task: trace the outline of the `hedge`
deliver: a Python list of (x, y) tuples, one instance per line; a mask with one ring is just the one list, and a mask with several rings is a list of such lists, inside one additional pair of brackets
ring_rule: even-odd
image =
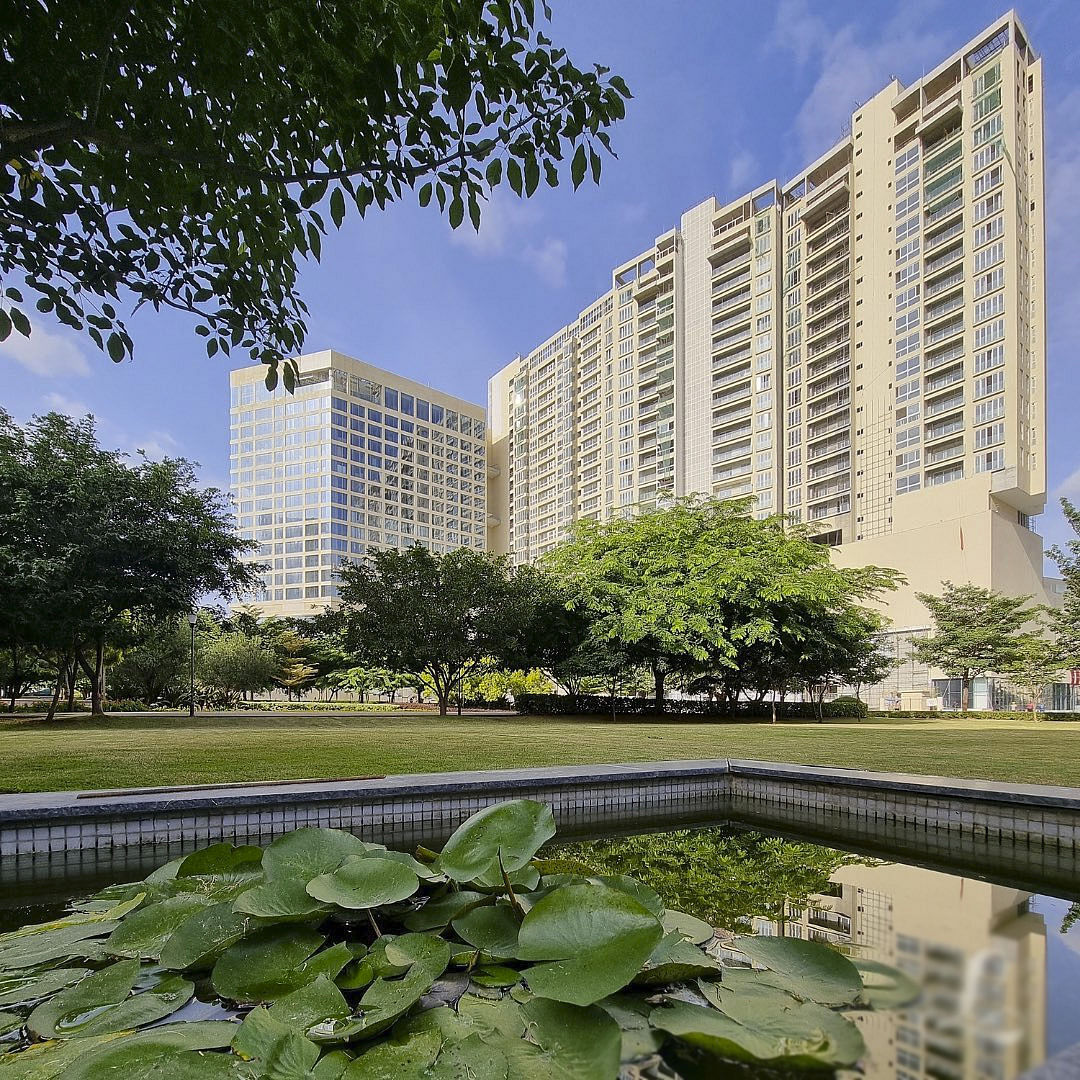
[(1036, 719), (1042, 721), (1080, 721), (1080, 712), (1072, 711), (1054, 711), (1040, 710), (1034, 715), (1028, 710), (972, 710), (965, 713), (958, 710), (871, 710), (869, 716), (873, 718), (932, 719), (982, 719), (1015, 721), (1023, 719), (1028, 720)]
[[(662, 710), (657, 710), (653, 698), (627, 697), (611, 697), (599, 695), (522, 694), (515, 701), (517, 712), (527, 715), (606, 715), (684, 717), (701, 717), (726, 721), (732, 720), (750, 722), (772, 719), (772, 707), (770, 702), (737, 702), (734, 707), (710, 701), (675, 699), (666, 699)], [(862, 718), (868, 713), (866, 704), (849, 699), (839, 702), (825, 702), (821, 711), (825, 718), (844, 719)], [(777, 702), (776, 715), (781, 720), (818, 720), (817, 706), (809, 702)]]

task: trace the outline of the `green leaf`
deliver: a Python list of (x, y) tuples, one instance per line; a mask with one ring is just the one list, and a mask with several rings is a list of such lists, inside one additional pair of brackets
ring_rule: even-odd
[(823, 1004), (850, 1004), (857, 1000), (863, 986), (858, 970), (852, 962), (835, 950), (821, 943), (793, 938), (751, 936), (735, 938), (735, 946), (755, 963), (770, 970), (770, 983), (799, 997)]
[(449, 210), (449, 222), (452, 229), (458, 228), (463, 221), (464, 213), (464, 204), (460, 194), (455, 194), (450, 203)]
[(307, 1080), (319, 1056), (319, 1048), (292, 1027), (276, 1019), (263, 1006), (250, 1011), (239, 1028), (232, 1045), (237, 1055), (253, 1064), (258, 1076), (274, 1080)]
[(275, 1020), (299, 1031), (307, 1037), (317, 1040), (321, 1037), (333, 1036), (333, 1022), (342, 1020), (350, 1014), (350, 1008), (338, 987), (325, 975), (320, 975), (316, 980), (277, 1000), (269, 1010), (270, 1016)]
[(242, 938), (251, 925), (249, 917), (233, 910), (233, 902), (227, 901), (203, 908), (180, 924), (161, 950), (160, 962), (163, 967), (175, 970), (210, 968), (225, 949)]
[(473, 815), (458, 827), (447, 842), (438, 860), (438, 868), (453, 880), (467, 881), (502, 869), (509, 872), (521, 869), (556, 832), (551, 807), (529, 800), (515, 800), (492, 805)]
[(330, 201), (330, 211), (331, 217), (336, 227), (340, 228), (343, 222), (346, 210), (344, 196), (341, 187), (335, 187), (331, 194)]
[(106, 342), (108, 354), (111, 360), (118, 363), (124, 360), (127, 351), (122, 336), (115, 331), (109, 334)]
[(42, 1038), (68, 1037), (79, 1032), (79, 1028), (87, 1022), (88, 1014), (95, 1014), (105, 1008), (116, 1005), (127, 998), (135, 984), (141, 966), (137, 959), (115, 963), (89, 976), (38, 1006), (29, 1016), (28, 1027), (36, 1035)]
[(479, 202), (474, 195), (470, 193), (468, 204), (469, 208), (470, 220), (475, 230), (479, 230), (481, 219), (481, 214)]
[(518, 941), (519, 922), (509, 903), (500, 903), (494, 906), (476, 907), (456, 918), (452, 924), (454, 931), (462, 940), (493, 957), (510, 958), (516, 956)]
[(677, 931), (666, 934), (656, 947), (643, 968), (634, 979), (636, 985), (661, 985), (714, 974), (722, 969), (720, 962), (704, 952)]
[(418, 876), (408, 867), (386, 859), (361, 856), (349, 856), (335, 871), (315, 878), (307, 884), (306, 890), (309, 895), (320, 901), (350, 910), (368, 909), (403, 900), (413, 895), (419, 887)]
[(196, 894), (180, 894), (149, 905), (127, 916), (105, 942), (105, 950), (114, 955), (141, 958), (158, 958), (165, 944), (174, 932), (195, 913), (207, 907), (207, 898)]
[(272, 842), (263, 854), (262, 867), (269, 881), (308, 881), (317, 876), (334, 871), (348, 855), (368, 854), (372, 847), (346, 831), (318, 828), (303, 828), (285, 834)]
[(535, 192), (539, 182), (540, 170), (538, 160), (535, 151), (530, 151), (526, 157), (524, 165), (525, 190), (526, 196), (531, 196)]
[(522, 960), (549, 961), (527, 969), (523, 974), (530, 988), (537, 996), (587, 1006), (625, 987), (641, 969), (664, 934), (658, 919), (628, 894), (601, 884), (585, 884), (560, 887), (534, 905), (525, 917), (519, 931), (518, 956)]
[(502, 178), (502, 160), (499, 158), (494, 158), (488, 164), (485, 175), (488, 186), (491, 188), (498, 186)]
[(263, 852), (261, 847), (250, 845), (234, 845), (226, 841), (195, 852), (183, 859), (177, 869), (175, 876), (179, 878), (193, 876), (249, 873), (261, 866)]
[(665, 909), (661, 915), (661, 921), (666, 932), (677, 932), (696, 945), (701, 945), (715, 938), (715, 929), (707, 922), (687, 913), (671, 909)]
[[(523, 181), (521, 167), (516, 158), (509, 158), (505, 167), (508, 180), (513, 191), (520, 197), (523, 192)], [(0, 340), (2, 340), (2, 335), (0, 335)]]
[(579, 143), (571, 163), (571, 175), (573, 186), (575, 190), (579, 187), (585, 176), (588, 165), (586, 148), (584, 143)]
[(427, 182), (419, 190), (418, 200), (421, 207), (426, 207), (430, 202), (432, 195), (433, 186), (431, 182)]
[(521, 973), (515, 969), (499, 965), (484, 965), (473, 970), (470, 974), (472, 982), (483, 988), (507, 988), (515, 985), (521, 981)]
[(296, 921), (304, 922), (320, 918), (330, 910), (329, 906), (311, 896), (307, 891), (307, 881), (303, 878), (295, 880), (275, 880), (243, 892), (233, 904), (234, 911), (238, 914), (279, 922)]
[(0, 937), (0, 971), (38, 966), (63, 958), (96, 956), (101, 952), (99, 943), (87, 940), (108, 934), (117, 927), (118, 923), (110, 920), (59, 926), (54, 929), (30, 933), (15, 933)]
[(90, 973), (90, 969), (82, 967), (54, 969), (40, 973), (0, 976), (0, 1006), (22, 1005), (53, 995), (58, 991), (74, 984)]
[(221, 996), (233, 1001), (254, 1003), (272, 1001), (289, 993), (317, 977), (301, 978), (304, 966), (324, 941), (323, 935), (309, 928), (285, 925), (268, 927), (253, 934), (228, 948), (214, 966), (212, 977), (213, 986)]
[(31, 334), (31, 326), (29, 321), (25, 314), (17, 307), (12, 307), (7, 310), (11, 323), (18, 332), (25, 337), (29, 338)]
[(889, 1009), (903, 1007), (915, 1001), (921, 995), (921, 988), (916, 982), (903, 972), (896, 968), (874, 960), (858, 957), (851, 960), (859, 972), (864, 987), (859, 999), (875, 1009)]
[[(513, 1074), (527, 1080), (610, 1080), (618, 1075), (621, 1055), (621, 1036), (618, 1024), (602, 1009), (595, 1007), (584, 1008), (569, 1004), (537, 998), (521, 1006), (534, 1047), (525, 1042), (510, 1048), (517, 1052), (510, 1056), (511, 1064), (519, 1070)], [(506, 1044), (500, 1043), (500, 1048), (506, 1050)]]
[(462, 890), (448, 892), (443, 896), (430, 898), (416, 911), (405, 917), (404, 924), (408, 930), (419, 931), (441, 929), (466, 910), (489, 899), (485, 894), (473, 891)]
[(621, 993), (604, 999), (597, 1004), (618, 1023), (621, 1033), (621, 1059), (624, 1063), (636, 1061), (650, 1056), (660, 1049), (664, 1041), (664, 1035), (653, 1029), (648, 1019), (653, 1008), (644, 995)]

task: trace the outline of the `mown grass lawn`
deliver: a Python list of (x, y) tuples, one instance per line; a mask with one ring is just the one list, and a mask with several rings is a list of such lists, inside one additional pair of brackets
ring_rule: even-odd
[(296, 778), (340, 778), (401, 773), (543, 765), (726, 757), (1080, 786), (1080, 723), (1016, 721), (944, 720), (760, 724), (622, 722), (507, 716), (438, 717), (430, 714), (342, 715), (329, 718), (290, 714), (184, 717), (150, 714), (102, 719), (77, 718), (46, 725), (21, 719), (0, 720), (0, 790), (7, 792), (86, 789)]

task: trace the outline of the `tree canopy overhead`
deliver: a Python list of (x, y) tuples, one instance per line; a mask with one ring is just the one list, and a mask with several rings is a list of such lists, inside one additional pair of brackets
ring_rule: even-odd
[[(576, 188), (589, 172), (598, 181), (610, 126), (624, 115), (625, 82), (601, 66), (582, 70), (541, 31), (534, 0), (234, 0), (166, 0), (162, 3), (38, 0), (0, 21), (0, 50), (6, 74), (0, 96), (0, 278), (17, 273), (38, 305), (74, 329), (82, 329), (117, 362), (134, 348), (117, 303), (173, 308), (194, 314), (210, 355), (240, 347), (267, 366), (272, 385), (281, 359), (302, 350), (307, 310), (296, 289), (299, 258), (319, 258), (329, 220), (339, 227), (351, 206), (362, 216), (416, 189), (422, 206), (434, 198), (455, 228), (468, 218), (478, 228), (483, 200), (501, 182), (529, 197), (543, 180), (555, 187), (567, 170)], [(22, 291), (9, 285), (0, 298), (0, 337), (30, 330)], [(295, 372), (286, 364), (283, 380), (290, 386)]]

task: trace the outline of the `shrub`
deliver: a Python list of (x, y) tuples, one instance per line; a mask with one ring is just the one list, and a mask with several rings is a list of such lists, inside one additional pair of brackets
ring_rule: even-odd
[[(610, 715), (622, 716), (701, 717), (723, 721), (758, 722), (772, 719), (772, 707), (770, 702), (737, 702), (734, 708), (711, 701), (676, 699), (666, 700), (662, 711), (657, 711), (653, 698), (617, 697), (613, 701), (610, 697), (597, 695), (524, 694), (516, 700), (517, 712), (528, 715)], [(825, 718), (847, 719), (864, 717), (867, 711), (865, 704), (853, 698), (823, 703), (822, 712)], [(784, 702), (777, 704), (777, 718), (784, 720), (817, 720), (816, 706), (809, 702)]]

